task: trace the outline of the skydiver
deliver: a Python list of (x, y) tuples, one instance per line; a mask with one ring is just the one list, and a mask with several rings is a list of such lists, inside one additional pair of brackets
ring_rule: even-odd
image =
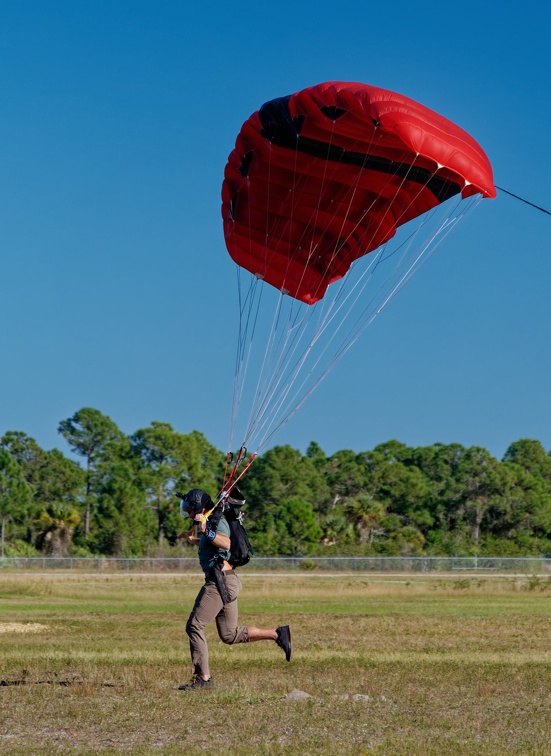
[(189, 639), (194, 680), (189, 684), (179, 686), (179, 690), (189, 690), (210, 687), (212, 683), (209, 666), (208, 648), (204, 628), (215, 619), (219, 638), (228, 645), (265, 640), (272, 640), (285, 651), (286, 660), (290, 662), (292, 652), (290, 627), (286, 625), (271, 629), (248, 626), (238, 626), (238, 610), (237, 597), (242, 588), (241, 581), (230, 564), (230, 525), (223, 514), (211, 530), (209, 519), (203, 517), (214, 506), (209, 494), (200, 489), (192, 489), (182, 499), (182, 513), (188, 515), (195, 524), (196, 536), (186, 531), (180, 534), (177, 538), (186, 540), (190, 545), (199, 545), (198, 554), (201, 568), (205, 575), (205, 582), (198, 594), (185, 628)]

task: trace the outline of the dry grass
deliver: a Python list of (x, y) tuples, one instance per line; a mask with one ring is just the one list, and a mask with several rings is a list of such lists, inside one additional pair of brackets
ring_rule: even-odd
[[(294, 634), (294, 659), (289, 665), (273, 642), (231, 647), (222, 645), (210, 627), (211, 662), (216, 686), (211, 692), (181, 693), (176, 687), (190, 677), (184, 622), (200, 582), (199, 576), (141, 577), (136, 575), (99, 577), (0, 575), (0, 624), (43, 625), (41, 632), (2, 632), (0, 645), (0, 752), (13, 754), (96, 753), (329, 754), (550, 754), (551, 586), (548, 579), (532, 578), (489, 580), (471, 578), (424, 581), (358, 577), (252, 577), (242, 572), (244, 589), (240, 602), (242, 623), (272, 626), (290, 621)], [(305, 690), (312, 698), (294, 702), (281, 699), (293, 689)]]
[(0, 622), (0, 633), (17, 633), (40, 632), (49, 628), (48, 626), (30, 622), (25, 623), (9, 622)]

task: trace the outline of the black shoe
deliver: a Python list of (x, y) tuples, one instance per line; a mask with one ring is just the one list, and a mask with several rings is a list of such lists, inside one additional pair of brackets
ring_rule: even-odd
[(195, 690), (199, 689), (212, 687), (213, 685), (212, 677), (205, 681), (200, 675), (196, 675), (192, 683), (179, 686), (178, 690)]
[(277, 633), (277, 637), (276, 644), (281, 647), (284, 651), (286, 656), (286, 660), (288, 663), (291, 659), (292, 652), (291, 637), (291, 633), (290, 626), (279, 626), (276, 631)]

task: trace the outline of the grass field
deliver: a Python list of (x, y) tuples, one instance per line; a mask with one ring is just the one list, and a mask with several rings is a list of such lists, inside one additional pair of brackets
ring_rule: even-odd
[[(431, 579), (366, 576), (248, 576), (245, 569), (240, 603), (241, 623), (272, 627), (289, 622), (294, 630), (294, 654), (291, 664), (271, 641), (231, 647), (221, 644), (213, 626), (209, 633), (214, 690), (182, 693), (176, 687), (191, 678), (184, 624), (201, 581), (199, 576), (104, 576), (0, 574), (0, 753), (19, 754), (73, 753), (256, 754), (551, 754), (551, 580), (534, 577), (489, 580), (484, 578)], [(311, 697), (293, 702), (283, 698), (297, 688)]]

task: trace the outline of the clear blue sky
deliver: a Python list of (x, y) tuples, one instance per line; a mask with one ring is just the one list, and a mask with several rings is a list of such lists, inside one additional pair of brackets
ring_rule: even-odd
[[(220, 191), (224, 166), (242, 122), (265, 101), (326, 80), (361, 81), (404, 93), (460, 124), (480, 142), (492, 161), (496, 184), (549, 208), (550, 56), (548, 34), (551, 11), (542, 2), (370, 2), (187, 3), (170, 0), (55, 0), (4, 0), (0, 9), (0, 242), (0, 431), (24, 430), (45, 448), (68, 449), (57, 432), (57, 423), (85, 405), (98, 408), (129, 434), (155, 420), (170, 422), (180, 433), (198, 429), (223, 451), (228, 441), (236, 318), (235, 268), (225, 250), (220, 213)], [(413, 446), (441, 442), (483, 446), (500, 458), (510, 443), (522, 437), (536, 438), (551, 449), (551, 294), (551, 218), (501, 194), (496, 201), (485, 200), (385, 312), (275, 440), (304, 450), (313, 438), (328, 454), (346, 447), (360, 452), (392, 438)]]

